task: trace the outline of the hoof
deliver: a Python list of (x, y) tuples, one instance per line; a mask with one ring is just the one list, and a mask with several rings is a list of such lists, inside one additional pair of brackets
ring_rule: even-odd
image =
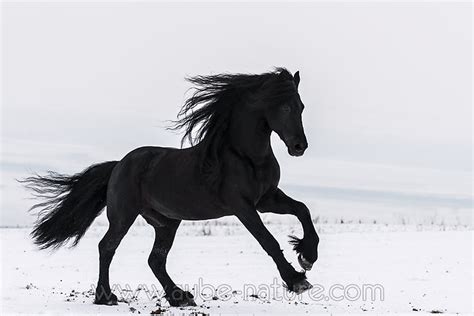
[(312, 269), (313, 263), (310, 262), (304, 258), (302, 254), (299, 254), (298, 257), (298, 261), (300, 265), (304, 270), (309, 271)]
[(96, 294), (94, 302), (94, 304), (101, 305), (109, 305), (107, 306), (117, 305), (117, 296), (112, 293), (108, 293), (110, 294), (101, 294), (100, 296)]
[(294, 284), (290, 290), (296, 293), (296, 294), (300, 294), (312, 288), (313, 286), (305, 279)]
[(194, 300), (194, 296), (191, 293), (187, 291), (183, 291), (179, 292), (175, 291), (172, 295), (168, 296), (169, 295), (165, 296), (165, 297), (171, 306), (176, 307), (182, 307), (197, 306)]

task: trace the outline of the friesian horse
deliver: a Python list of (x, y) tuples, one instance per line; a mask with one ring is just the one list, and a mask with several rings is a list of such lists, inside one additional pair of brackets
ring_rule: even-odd
[[(185, 130), (180, 149), (160, 147), (140, 147), (130, 152), (121, 161), (110, 161), (90, 166), (80, 173), (70, 176), (49, 171), (45, 176), (35, 175), (21, 181), (44, 201), (35, 205), (31, 209), (40, 209), (39, 216), (32, 232), (33, 241), (42, 249), (59, 247), (72, 239), (75, 246), (96, 217), (107, 205), (108, 230), (99, 244), (100, 269), (95, 298), (95, 304), (117, 305), (117, 296), (112, 293), (109, 283), (109, 268), (116, 249), (139, 214), (155, 229), (155, 239), (148, 263), (164, 290), (166, 298), (171, 306), (195, 306), (193, 295), (177, 286), (166, 271), (166, 259), (174, 240), (177, 229), (182, 220), (205, 220), (235, 215), (273, 260), (288, 290), (301, 293), (313, 287), (306, 279), (305, 272), (299, 272), (286, 260), (278, 243), (262, 222), (258, 212), (296, 215), (302, 225), (304, 233), (303, 239), (292, 237), (290, 241), (298, 255), (298, 262), (304, 270), (309, 270), (317, 259), (319, 238), (313, 225), (310, 212), (304, 203), (290, 198), (279, 187), (280, 169), (271, 147), (270, 137), (272, 132), (277, 133), (292, 156), (302, 156), (308, 146), (302, 123), (303, 103), (298, 92), (300, 77), (298, 71), (293, 75), (284, 68), (261, 74), (220, 74), (187, 78), (196, 88), (178, 114), (178, 119), (171, 128)], [(192, 147), (183, 148), (183, 144), (188, 139)]]

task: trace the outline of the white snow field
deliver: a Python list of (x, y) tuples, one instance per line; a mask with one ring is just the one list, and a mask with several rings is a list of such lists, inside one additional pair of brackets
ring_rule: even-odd
[[(319, 260), (306, 275), (315, 288), (297, 297), (286, 292), (274, 264), (257, 243), (241, 226), (231, 221), (206, 223), (182, 223), (168, 259), (168, 272), (176, 283), (189, 287), (195, 296), (197, 307), (171, 308), (162, 298), (162, 289), (147, 265), (147, 258), (153, 242), (153, 231), (149, 226), (134, 225), (118, 249), (111, 267), (111, 283), (122, 302), (115, 306), (93, 306), (93, 290), (98, 274), (98, 256), (97, 245), (107, 227), (94, 224), (75, 249), (61, 249), (53, 253), (35, 249), (29, 237), (30, 228), (0, 228), (2, 261), (1, 314), (105, 314), (120, 313), (149, 314), (154, 311), (163, 314), (203, 315), (230, 314), (302, 314), (355, 312), (360, 313), (471, 313), (473, 296), (472, 231), (463, 226), (350, 224), (317, 224), (321, 239)], [(291, 220), (284, 224), (270, 223), (266, 225), (278, 239), (287, 258), (297, 266), (296, 256), (287, 242), (287, 234), (302, 235), (299, 224)]]

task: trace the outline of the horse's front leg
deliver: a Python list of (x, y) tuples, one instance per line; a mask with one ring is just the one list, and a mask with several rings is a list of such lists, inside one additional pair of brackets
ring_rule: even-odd
[(292, 236), (290, 242), (294, 245), (294, 249), (299, 255), (298, 260), (302, 268), (309, 271), (318, 257), (318, 250), (319, 238), (314, 227), (309, 210), (304, 203), (295, 200), (289, 197), (279, 189), (277, 187), (277, 190), (270, 192), (264, 196), (257, 206), (258, 210), (263, 213), (268, 212), (283, 214), (291, 214), (296, 216), (302, 224), (304, 235), (302, 239)]
[(290, 263), (286, 260), (278, 243), (264, 225), (256, 211), (249, 208), (238, 213), (237, 216), (242, 223), (257, 240), (263, 248), (272, 258), (276, 264), (280, 274), (286, 285), (289, 290), (299, 294), (313, 287), (307, 280), (304, 272), (297, 272)]

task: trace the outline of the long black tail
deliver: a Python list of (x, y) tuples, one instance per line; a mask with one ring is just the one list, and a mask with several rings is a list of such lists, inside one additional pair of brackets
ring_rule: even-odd
[(40, 209), (38, 219), (31, 234), (35, 243), (42, 249), (59, 247), (66, 243), (69, 239), (74, 238), (72, 246), (76, 245), (97, 216), (101, 213), (106, 204), (107, 185), (113, 169), (118, 162), (112, 161), (91, 166), (82, 172), (71, 176), (50, 172), (45, 176), (36, 175), (19, 181), (25, 184), (26, 188), (31, 189), (36, 197), (44, 199), (44, 201), (33, 206), (30, 210)]

